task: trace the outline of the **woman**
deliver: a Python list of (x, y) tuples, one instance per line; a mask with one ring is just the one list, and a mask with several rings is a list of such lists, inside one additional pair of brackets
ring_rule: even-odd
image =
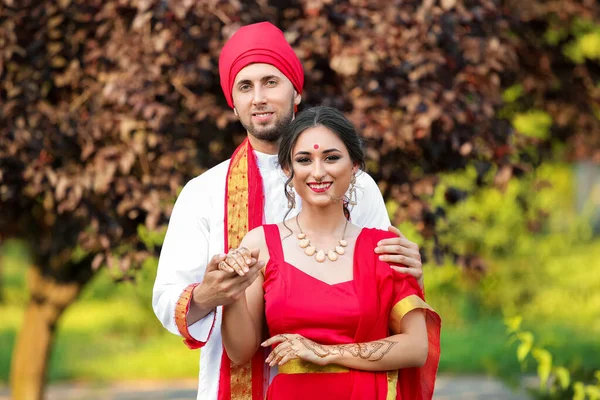
[[(221, 269), (242, 275), (248, 270), (244, 257), (252, 256), (250, 263), (264, 265), (263, 271), (238, 301), (224, 308), (222, 334), (224, 346), (232, 362), (239, 364), (247, 362), (261, 346), (274, 348), (265, 361), (271, 366), (278, 365), (279, 371), (268, 388), (267, 399), (411, 399), (431, 399), (439, 357), (439, 317), (423, 300), (422, 293), (414, 277), (394, 272), (372, 252), (381, 239), (393, 236), (389, 232), (355, 226), (348, 219), (348, 207), (355, 199), (354, 175), (364, 168), (364, 156), (360, 138), (352, 125), (340, 112), (328, 107), (314, 107), (298, 115), (282, 136), (278, 159), (288, 178), (286, 193), (293, 207), (294, 189), (302, 200), (302, 211), (294, 218), (277, 225), (267, 225), (250, 231), (243, 240), (240, 248), (229, 254), (238, 262), (220, 265)], [(265, 315), (270, 338), (263, 342), (263, 320)]]

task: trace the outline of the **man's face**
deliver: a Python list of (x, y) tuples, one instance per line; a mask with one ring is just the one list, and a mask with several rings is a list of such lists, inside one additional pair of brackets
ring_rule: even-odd
[(290, 80), (280, 71), (275, 67), (269, 64), (258, 63), (246, 66), (236, 76), (232, 91), (233, 102), (240, 121), (246, 130), (257, 139), (272, 142), (277, 141), (281, 135), (282, 129), (290, 123), (293, 118), (294, 105), (300, 104), (301, 98), (296, 92)]

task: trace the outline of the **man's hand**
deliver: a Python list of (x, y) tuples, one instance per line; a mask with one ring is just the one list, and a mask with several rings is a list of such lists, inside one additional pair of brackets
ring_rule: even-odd
[(375, 253), (380, 254), (380, 260), (388, 262), (393, 269), (399, 272), (409, 274), (417, 279), (422, 290), (424, 286), (423, 277), (423, 272), (419, 248), (417, 244), (407, 239), (397, 228), (391, 226), (387, 229), (399, 237), (385, 239), (380, 241), (375, 249)]
[[(207, 266), (202, 283), (194, 288), (187, 320), (189, 326), (205, 316), (218, 306), (227, 305), (239, 300), (258, 275), (266, 263), (258, 260), (258, 249), (250, 252), (239, 251), (213, 256)], [(219, 264), (223, 262), (220, 267), (227, 270), (220, 270)]]

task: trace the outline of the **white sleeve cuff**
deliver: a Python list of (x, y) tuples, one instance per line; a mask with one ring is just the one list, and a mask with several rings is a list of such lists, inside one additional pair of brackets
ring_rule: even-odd
[(201, 319), (188, 327), (188, 331), (191, 336), (196, 340), (204, 343), (208, 341), (210, 334), (216, 318), (215, 310), (211, 311), (211, 312)]

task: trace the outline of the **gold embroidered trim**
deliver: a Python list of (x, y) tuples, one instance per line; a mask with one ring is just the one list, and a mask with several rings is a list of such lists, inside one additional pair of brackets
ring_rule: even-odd
[[(228, 208), (227, 212), (228, 230), (228, 248), (233, 249), (238, 247), (241, 241), (248, 231), (248, 165), (247, 156), (248, 149), (247, 144), (243, 151), (238, 152), (235, 159), (231, 161), (233, 167), (228, 177), (228, 198), (227, 202)], [(226, 252), (230, 249), (225, 249)]]
[(392, 371), (388, 371), (387, 374), (387, 378), (388, 386), (386, 400), (396, 400), (397, 392), (397, 388), (398, 372), (399, 371), (396, 370)]
[(193, 291), (196, 286), (198, 286), (198, 282), (187, 286), (180, 296), (176, 304), (175, 313), (175, 322), (179, 332), (184, 339), (184, 343), (191, 349), (195, 349), (200, 347), (202, 343), (194, 339), (189, 332), (187, 321), (187, 314), (189, 309)]
[[(244, 148), (236, 154), (236, 158), (230, 161), (233, 166), (228, 176), (227, 211), (228, 246), (231, 250), (237, 248), (248, 231), (248, 159), (248, 143)], [(230, 370), (230, 391), (232, 400), (252, 400), (252, 359), (247, 364), (238, 366), (231, 365)], [(225, 248), (225, 253), (229, 250)]]
[(231, 400), (252, 400), (252, 360), (244, 365), (231, 365), (230, 370), (230, 384)]
[(434, 310), (417, 295), (411, 295), (404, 298), (394, 305), (392, 309), (391, 313), (400, 319), (401, 319), (409, 312), (413, 310), (418, 308), (425, 309), (435, 312)]
[(285, 364), (278, 367), (278, 372), (285, 374), (293, 374), (316, 373), (340, 373), (349, 372), (349, 369), (345, 367), (339, 365), (333, 364), (322, 366), (302, 360), (298, 359), (294, 359), (289, 361)]

